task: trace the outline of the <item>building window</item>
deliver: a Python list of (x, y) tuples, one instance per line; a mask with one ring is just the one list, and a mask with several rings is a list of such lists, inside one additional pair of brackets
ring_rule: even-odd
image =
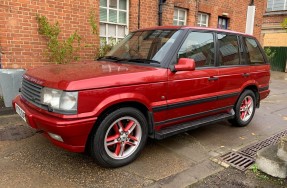
[(105, 42), (106, 43), (113, 41), (113, 42), (117, 42), (125, 37), (128, 33), (128, 0), (100, 0), (100, 33), (101, 43)]
[(223, 29), (227, 29), (228, 27), (228, 18), (220, 17), (218, 17), (218, 28)]
[(267, 3), (267, 11), (274, 11), (287, 10), (287, 0), (268, 0)]
[(173, 25), (186, 25), (187, 11), (184, 9), (179, 8), (175, 8), (174, 11)]
[(208, 27), (209, 15), (204, 13), (198, 13), (198, 20), (197, 25), (201, 27)]

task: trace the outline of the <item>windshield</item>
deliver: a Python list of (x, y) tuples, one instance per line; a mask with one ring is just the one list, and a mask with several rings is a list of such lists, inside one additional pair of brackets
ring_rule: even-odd
[(149, 63), (147, 64), (157, 63), (157, 64), (161, 63), (165, 56), (168, 52), (181, 31), (182, 30), (148, 30), (144, 31), (139, 31), (131, 33), (111, 50), (104, 58), (107, 59), (118, 60), (116, 61), (125, 60), (130, 62), (143, 63)]

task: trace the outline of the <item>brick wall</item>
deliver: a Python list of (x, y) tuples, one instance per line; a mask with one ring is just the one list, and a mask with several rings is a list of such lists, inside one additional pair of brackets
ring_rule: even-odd
[[(219, 16), (223, 16), (223, 12), (229, 14), (225, 17), (229, 19), (228, 28), (229, 29), (241, 32), (245, 32), (246, 23), (247, 9), (250, 2), (251, 1), (241, 0), (201, 0), (199, 4), (199, 6), (198, 11), (201, 12), (209, 14), (209, 27), (216, 28), (217, 28), (218, 18)], [(261, 34), (262, 19), (263, 17), (264, 9), (266, 2), (263, 0), (257, 0), (255, 1), (256, 11), (254, 27), (254, 36), (255, 36), (261, 41), (262, 41)]]
[[(84, 0), (80, 1), (74, 0), (64, 0), (60, 1), (52, 0), (0, 0), (0, 48), (2, 48), (2, 66), (5, 68), (26, 68), (44, 65), (49, 63), (45, 55), (46, 45), (46, 40), (37, 33), (38, 26), (35, 19), (37, 13), (46, 16), (50, 21), (54, 23), (58, 20), (62, 32), (61, 39), (66, 38), (76, 30), (88, 44), (94, 44), (97, 48), (99, 43), (98, 38), (91, 34), (91, 27), (88, 22), (90, 10), (94, 10), (99, 23), (99, 0)], [(162, 21), (163, 25), (173, 25), (173, 17), (174, 7), (183, 8), (187, 10), (187, 25), (195, 26), (197, 22), (197, 11), (204, 12), (210, 14), (209, 26), (215, 28), (217, 27), (218, 16), (222, 16), (222, 13), (228, 13), (229, 22), (229, 29), (244, 32), (246, 18), (247, 8), (249, 1), (243, 0), (167, 0), (163, 6), (163, 17)], [(139, 8), (138, 10), (139, 0), (129, 0), (129, 31), (137, 30), (139, 24), (141, 28), (156, 26), (158, 25), (158, 0), (140, 0), (140, 25), (138, 20)], [(263, 0), (255, 0), (256, 10), (256, 14), (254, 30), (254, 35), (261, 40), (260, 36), (263, 12), (266, 2)], [(81, 60), (89, 60), (94, 59), (96, 51), (95, 47), (82, 47), (80, 53)]]
[[(99, 5), (97, 0), (83, 0), (79, 1), (73, 0), (66, 0), (62, 1), (48, 0), (0, 0), (0, 43), (2, 50), (2, 66), (5, 68), (26, 68), (44, 65), (49, 63), (45, 55), (46, 45), (46, 40), (37, 33), (38, 25), (35, 18), (37, 14), (44, 15), (53, 23), (59, 20), (59, 24), (62, 31), (60, 38), (66, 38), (76, 30), (89, 44), (98, 44), (97, 38), (91, 34), (91, 27), (88, 21), (89, 16), (89, 12), (93, 9), (97, 15), (95, 16), (99, 19)], [(93, 59), (95, 55), (95, 49), (90, 47), (91, 48), (81, 48), (80, 55), (82, 60)]]

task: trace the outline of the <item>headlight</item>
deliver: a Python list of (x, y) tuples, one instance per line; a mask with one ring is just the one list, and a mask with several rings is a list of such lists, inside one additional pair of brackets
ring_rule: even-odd
[(77, 111), (78, 96), (78, 92), (69, 92), (53, 89), (44, 87), (42, 90), (42, 94), (41, 99), (42, 104), (48, 105), (50, 107), (54, 110), (60, 112), (76, 113)]

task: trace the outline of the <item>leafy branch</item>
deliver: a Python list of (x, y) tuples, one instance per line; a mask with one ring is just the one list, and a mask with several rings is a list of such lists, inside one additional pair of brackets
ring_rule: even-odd
[(65, 40), (61, 41), (59, 39), (59, 35), (61, 31), (59, 27), (59, 23), (57, 22), (54, 24), (49, 23), (48, 19), (44, 16), (36, 15), (36, 19), (39, 25), (39, 34), (43, 35), (48, 41), (48, 54), (49, 60), (56, 63), (57, 64), (65, 64), (70, 62), (74, 60), (78, 60), (79, 57), (76, 54), (80, 48), (81, 37), (80, 36), (76, 31), (72, 34)]

